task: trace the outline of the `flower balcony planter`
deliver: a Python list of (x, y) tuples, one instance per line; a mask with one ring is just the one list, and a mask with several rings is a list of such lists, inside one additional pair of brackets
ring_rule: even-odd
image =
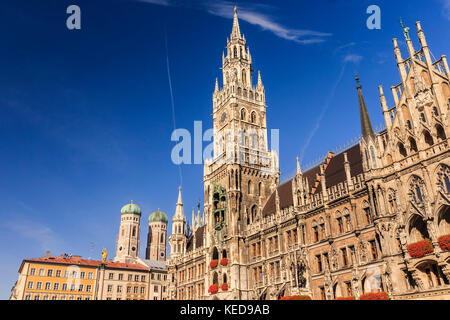
[(212, 294), (214, 294), (218, 292), (218, 285), (216, 284), (212, 285), (209, 287), (209, 288), (208, 292)]
[(281, 300), (312, 300), (310, 296), (302, 295), (295, 295), (293, 296), (286, 296), (279, 299)]
[(228, 259), (224, 258), (220, 260), (220, 264), (223, 266), (227, 266), (228, 262)]
[(359, 297), (359, 300), (389, 300), (388, 294), (385, 292), (379, 292), (375, 293), (370, 293), (364, 294)]
[(228, 291), (228, 287), (227, 283), (223, 283), (221, 287), (221, 290), (224, 291)]
[(356, 300), (354, 296), (350, 296), (352, 297), (339, 297), (332, 300), (334, 300), (338, 301), (345, 300)]
[(434, 250), (431, 240), (427, 239), (426, 239), (419, 242), (408, 245), (407, 248), (409, 255), (414, 258), (420, 258), (428, 254), (433, 252)]
[(450, 251), (450, 235), (445, 235), (438, 238), (439, 247), (444, 251)]
[(211, 264), (209, 264), (211, 269), (215, 269), (216, 268), (218, 264), (218, 260), (213, 260), (209, 263)]

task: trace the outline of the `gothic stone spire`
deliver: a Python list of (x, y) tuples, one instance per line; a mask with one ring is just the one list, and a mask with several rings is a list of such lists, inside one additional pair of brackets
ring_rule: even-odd
[(356, 78), (359, 103), (360, 113), (362, 136), (366, 141), (368, 137), (374, 138), (374, 132), (372, 126), (366, 106), (364, 98), (362, 92), (362, 88), (359, 82), (359, 78), (357, 75)]

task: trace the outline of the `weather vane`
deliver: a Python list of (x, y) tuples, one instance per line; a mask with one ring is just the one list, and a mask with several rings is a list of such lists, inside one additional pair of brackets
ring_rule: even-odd
[(403, 21), (401, 17), (399, 21), (399, 22), (403, 30), (404, 34), (406, 40), (410, 40), (409, 33), (410, 28), (405, 26)]

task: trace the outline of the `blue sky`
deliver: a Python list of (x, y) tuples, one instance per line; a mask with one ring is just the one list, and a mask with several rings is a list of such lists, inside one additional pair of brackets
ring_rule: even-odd
[[(143, 209), (141, 253), (143, 257), (147, 230), (146, 221), (150, 213), (160, 208), (171, 217), (174, 211), (180, 179), (178, 167), (171, 162), (171, 150), (175, 144), (169, 140), (174, 127), (167, 66), (169, 60), (176, 126), (193, 131), (194, 121), (203, 121), (203, 129), (211, 128), (212, 96), (215, 77), (220, 77), (221, 57), (232, 26), (232, 8), (236, 2), (156, 0), (93, 0), (50, 1), (2, 0), (0, 14), (0, 126), (0, 298), (6, 299), (17, 277), (17, 272), (22, 258), (43, 256), (48, 249), (55, 255), (68, 253), (97, 258), (105, 246), (113, 257), (122, 206), (132, 199)], [(359, 73), (372, 122), (375, 127), (383, 123), (377, 87), (380, 83), (384, 86), (389, 105), (393, 104), (389, 87), (400, 83), (392, 48), (392, 38), (399, 38), (404, 57), (406, 50), (398, 20), (400, 16), (411, 29), (414, 46), (418, 48), (414, 21), (421, 20), (430, 47), (436, 58), (449, 53), (450, 0), (417, 1), (344, 1), (337, 0), (297, 1), (238, 1), (240, 25), (251, 51), (255, 70), (261, 70), (268, 106), (267, 117), (269, 129), (280, 129), (280, 165), (284, 180), (295, 171), (295, 157), (301, 155), (304, 165), (360, 135), (360, 127), (354, 73)], [(202, 197), (203, 165), (185, 165), (181, 167), (185, 212), (189, 218), (192, 209)], [(66, 7), (75, 3), (81, 7), (81, 30), (67, 30), (66, 25)], [(366, 29), (366, 8), (373, 3), (381, 7), (381, 30)]]

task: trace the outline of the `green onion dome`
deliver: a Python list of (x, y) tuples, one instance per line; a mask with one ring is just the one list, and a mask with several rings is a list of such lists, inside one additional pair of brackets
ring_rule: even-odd
[(161, 222), (166, 224), (168, 223), (168, 219), (165, 213), (161, 212), (158, 208), (158, 211), (154, 212), (150, 215), (148, 221), (150, 222), (148, 223), (157, 222)]
[(121, 212), (121, 214), (132, 214), (141, 215), (141, 210), (139, 206), (133, 203), (133, 201), (131, 201), (131, 203), (126, 205), (122, 207)]

